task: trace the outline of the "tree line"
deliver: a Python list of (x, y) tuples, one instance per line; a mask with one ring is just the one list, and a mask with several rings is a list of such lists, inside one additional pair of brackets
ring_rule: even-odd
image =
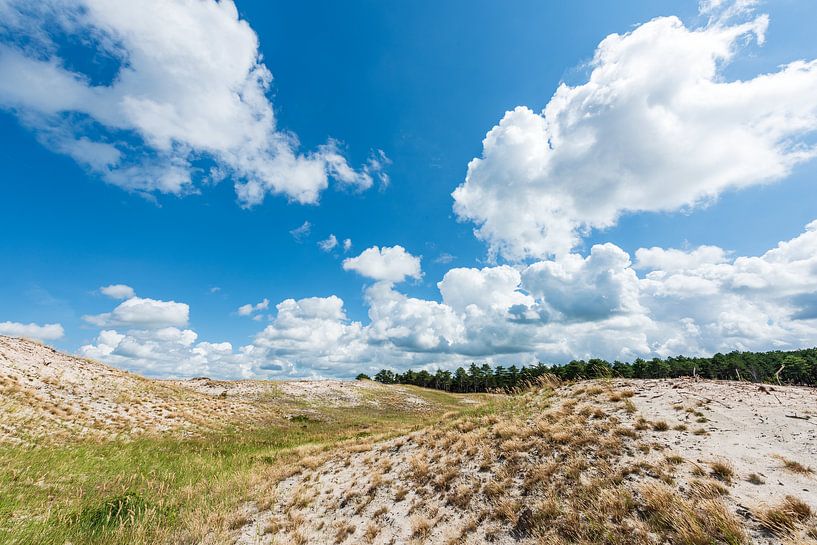
[[(629, 363), (617, 361), (611, 362), (602, 359), (574, 360), (562, 365), (540, 363), (530, 366), (501, 366), (491, 367), (487, 362), (480, 365), (473, 363), (467, 368), (460, 367), (453, 371), (440, 369), (435, 372), (408, 370), (400, 374), (383, 368), (373, 377), (376, 381), (387, 384), (407, 384), (459, 393), (486, 392), (500, 390), (508, 391), (528, 385), (546, 373), (554, 374), (563, 380), (618, 377), (623, 378), (670, 378), (686, 376), (697, 376), (702, 378), (817, 386), (817, 348), (790, 351), (748, 352), (733, 351), (727, 354), (718, 353), (710, 357), (689, 357), (681, 356), (646, 360), (639, 358)], [(368, 379), (368, 375), (360, 374), (357, 379)]]

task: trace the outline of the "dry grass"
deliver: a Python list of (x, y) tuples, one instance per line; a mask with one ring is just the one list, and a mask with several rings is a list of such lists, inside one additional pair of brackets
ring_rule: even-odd
[(765, 484), (765, 479), (756, 473), (751, 473), (753, 474), (748, 475), (746, 480), (750, 483), (756, 485), (760, 485)]
[(334, 540), (336, 544), (342, 543), (344, 541), (350, 536), (354, 534), (356, 530), (355, 526), (347, 521), (342, 521), (337, 525)]
[(769, 532), (778, 536), (787, 536), (792, 534), (804, 523), (811, 517), (813, 513), (811, 508), (804, 501), (792, 496), (786, 496), (783, 501), (773, 506), (766, 507), (756, 510), (754, 515), (762, 527)]
[(652, 429), (655, 431), (661, 432), (669, 430), (670, 428), (669, 424), (666, 421), (662, 420), (658, 420), (660, 421), (653, 422), (652, 425)]
[(814, 470), (810, 467), (796, 461), (788, 459), (780, 455), (774, 456), (779, 460), (780, 460), (786, 470), (794, 473), (806, 475), (813, 474)]
[(728, 495), (730, 490), (718, 481), (713, 479), (692, 479), (689, 484), (694, 494), (701, 498), (710, 499)]
[[(349, 472), (349, 487), (362, 490), (365, 498), (336, 503), (320, 499), (334, 494), (318, 494), (317, 504), (311, 505), (313, 542), (331, 541), (333, 535), (314, 529), (319, 516), (329, 514), (365, 529), (352, 537), (360, 542), (407, 543), (433, 542), (451, 544), (503, 542), (558, 545), (577, 544), (653, 545), (659, 543), (691, 545), (742, 544), (749, 542), (745, 528), (725, 501), (735, 474), (727, 460), (715, 460), (702, 467), (667, 450), (665, 445), (649, 433), (656, 425), (623, 410), (631, 398), (605, 383), (567, 389), (563, 397), (547, 389), (521, 393), (497, 406), (495, 412), (454, 419), (445, 426), (420, 430), (400, 439), (371, 447), (379, 455), (373, 459), (366, 454), (316, 469), (330, 475), (342, 470)], [(280, 485), (279, 494), (286, 496), (306, 476), (295, 476)], [(381, 517), (389, 511), (394, 520), (408, 520), (406, 525), (391, 526)], [(696, 472), (697, 478), (684, 478), (685, 488), (675, 488), (676, 477)], [(388, 467), (394, 481), (382, 482), (383, 467)], [(280, 539), (286, 542), (289, 534), (285, 530)], [(308, 477), (312, 482), (320, 481), (315, 475)]]
[(412, 537), (423, 539), (427, 538), (433, 527), (433, 521), (423, 515), (417, 515), (411, 518), (411, 533)]

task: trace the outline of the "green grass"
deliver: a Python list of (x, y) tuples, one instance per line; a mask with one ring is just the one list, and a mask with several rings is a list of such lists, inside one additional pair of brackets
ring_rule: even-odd
[(467, 413), (489, 410), (490, 404), (477, 407), (460, 403), (455, 395), (413, 388), (412, 392), (433, 404), (432, 411), (411, 411), (386, 402), (381, 409), (361, 408), (322, 408), (319, 419), (276, 420), (267, 426), (253, 429), (227, 429), (198, 438), (162, 437), (142, 437), (131, 441), (81, 442), (58, 446), (0, 446), (0, 544), (14, 544), (148, 544), (186, 541), (183, 536), (197, 535), (208, 519), (231, 513), (250, 496), (253, 477), (293, 458), (293, 449), (306, 445), (330, 446), (346, 440), (402, 433), (435, 423), (448, 411)]

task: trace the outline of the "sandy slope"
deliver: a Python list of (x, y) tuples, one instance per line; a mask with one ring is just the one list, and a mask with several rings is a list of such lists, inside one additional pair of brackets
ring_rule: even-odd
[(99, 362), (62, 353), (42, 344), (23, 339), (0, 336), (0, 441), (21, 442), (61, 441), (86, 437), (97, 438), (129, 437), (145, 433), (169, 433), (199, 434), (226, 424), (244, 426), (271, 423), (300, 414), (319, 416), (326, 407), (363, 407), (376, 408), (383, 403), (415, 410), (435, 410), (433, 406), (407, 389), (365, 381), (220, 381), (203, 378), (188, 380), (152, 380), (107, 366)]
[[(757, 384), (688, 380), (681, 379), (669, 381), (651, 380), (628, 383), (637, 392), (633, 400), (641, 413), (649, 420), (665, 419), (671, 426), (683, 424), (691, 429), (704, 428), (710, 434), (648, 432), (653, 438), (690, 460), (701, 462), (723, 457), (733, 465), (738, 477), (731, 491), (732, 497), (739, 506), (750, 507), (760, 502), (775, 502), (787, 494), (795, 494), (817, 508), (817, 477), (788, 471), (779, 457), (809, 465), (817, 472), (817, 388), (764, 386), (765, 393)], [(755, 472), (767, 482), (763, 485), (751, 485), (745, 478)], [(703, 414), (707, 422), (698, 423), (694, 413), (685, 412), (684, 408), (694, 408)]]
[[(741, 529), (743, 543), (781, 544), (784, 540), (762, 528), (757, 514), (765, 507), (793, 494), (817, 510), (817, 475), (791, 472), (782, 460), (793, 460), (817, 469), (817, 389), (778, 386), (764, 392), (755, 384), (681, 380), (591, 382), (559, 388), (553, 396), (531, 396), (521, 418), (517, 415), (467, 420), (447, 430), (428, 430), (375, 445), (364, 444), (318, 461), (311, 459), (269, 483), (259, 502), (245, 506), (246, 524), (235, 532), (235, 544), (248, 545), (296, 543), (452, 544), (583, 543), (699, 543), (679, 536), (678, 521), (658, 525), (647, 490), (671, 490), (671, 501), (663, 502), (671, 517), (708, 508), (697, 523), (703, 541), (714, 535), (721, 520), (731, 520)], [(811, 517), (795, 530), (786, 543), (815, 544), (817, 517)], [(718, 481), (711, 464), (720, 460), (733, 468), (734, 476)], [(599, 525), (615, 529), (609, 541), (594, 541)], [(715, 484), (723, 490), (708, 497), (695, 486)], [(764, 483), (755, 485), (746, 480), (756, 473)], [(711, 543), (728, 542), (723, 536)]]

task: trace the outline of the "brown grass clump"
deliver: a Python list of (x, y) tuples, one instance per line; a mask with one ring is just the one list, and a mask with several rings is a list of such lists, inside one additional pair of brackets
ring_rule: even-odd
[(759, 475), (755, 473), (749, 474), (746, 480), (750, 483), (756, 485), (760, 485), (765, 484), (765, 479), (764, 479)]
[(783, 501), (773, 506), (763, 508), (754, 512), (755, 516), (762, 528), (775, 535), (784, 536), (792, 534), (799, 526), (810, 518), (813, 513), (809, 505), (794, 496), (786, 496)]
[(728, 461), (724, 460), (717, 460), (709, 462), (710, 471), (710, 475), (714, 478), (727, 483), (731, 483), (735, 475), (734, 469)]
[(729, 489), (722, 485), (719, 481), (712, 479), (692, 479), (689, 484), (694, 494), (700, 498), (709, 499), (729, 495)]
[(335, 536), (335, 543), (337, 544), (341, 543), (354, 533), (356, 529), (354, 525), (353, 525), (347, 521), (342, 521), (337, 524)]
[(395, 489), (393, 498), (395, 502), (399, 502), (404, 500), (408, 492), (408, 488), (401, 485)]
[(677, 492), (663, 485), (649, 484), (640, 489), (645, 505), (645, 512), (648, 524), (653, 530), (670, 537), (670, 543), (682, 543), (692, 545), (708, 545), (713, 543), (713, 539), (734, 545), (739, 545), (748, 542), (748, 536), (740, 523), (718, 499), (707, 499), (694, 503), (680, 496)]
[(377, 524), (373, 523), (369, 523), (366, 528), (363, 535), (364, 540), (368, 543), (372, 543), (379, 533), (380, 532), (380, 528)]
[(791, 472), (799, 474), (804, 474), (806, 475), (814, 473), (814, 470), (810, 467), (793, 460), (788, 459), (780, 455), (776, 455), (775, 457), (782, 462), (785, 469)]
[(433, 527), (433, 521), (422, 515), (417, 515), (411, 518), (411, 527), (412, 537), (423, 539), (427, 538)]
[(661, 432), (669, 430), (669, 426), (667, 422), (663, 420), (660, 420), (652, 423), (652, 430)]

